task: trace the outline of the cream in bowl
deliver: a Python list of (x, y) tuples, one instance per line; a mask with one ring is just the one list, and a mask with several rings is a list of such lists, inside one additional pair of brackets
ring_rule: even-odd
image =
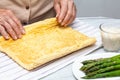
[(100, 25), (100, 28), (102, 40), (103, 46), (106, 51), (118, 52), (120, 49), (120, 23), (116, 22), (112, 23), (105, 23)]

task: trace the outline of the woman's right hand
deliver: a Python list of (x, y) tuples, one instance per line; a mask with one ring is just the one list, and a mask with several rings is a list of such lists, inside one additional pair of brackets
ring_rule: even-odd
[(22, 25), (21, 24), (21, 23), (14, 14), (11, 10), (1, 9), (0, 10), (0, 32), (2, 36), (6, 39), (9, 39), (10, 37), (14, 40), (22, 38), (22, 34), (25, 34), (25, 31)]

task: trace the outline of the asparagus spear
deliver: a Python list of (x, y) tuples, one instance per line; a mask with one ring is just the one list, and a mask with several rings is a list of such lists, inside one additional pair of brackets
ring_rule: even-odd
[(109, 67), (100, 69), (96, 71), (92, 72), (86, 75), (89, 76), (94, 76), (96, 74), (104, 73), (109, 71), (118, 70), (120, 69), (120, 63), (119, 65), (115, 65), (114, 67), (114, 65)]
[(96, 60), (86, 60), (82, 62), (83, 65), (90, 64), (88, 63), (96, 62)]
[(99, 58), (101, 59), (90, 60), (86, 60), (81, 63), (84, 65), (95, 62), (103, 59), (104, 58)]
[(120, 70), (116, 70), (114, 71), (103, 73), (97, 74), (93, 76), (86, 76), (82, 78), (86, 79), (92, 79), (99, 78), (112, 77), (120, 76)]
[(97, 62), (92, 63), (85, 65), (84, 65), (80, 68), (82, 71), (86, 71), (91, 68), (95, 66), (99, 65), (106, 62), (111, 62), (113, 60), (107, 59), (105, 57), (105, 59), (97, 61)]
[(82, 71), (85, 71), (95, 66), (100, 65), (103, 63), (107, 63), (111, 62), (115, 60), (120, 60), (120, 55), (115, 56), (110, 58), (105, 58), (101, 60), (99, 60), (96, 62), (85, 65), (82, 67), (81, 68)]
[(108, 63), (104, 63), (100, 65), (93, 67), (86, 71), (84, 72), (89, 73), (90, 73), (99, 69), (108, 67), (113, 65), (117, 65), (120, 64), (120, 60), (115, 60), (115, 61)]

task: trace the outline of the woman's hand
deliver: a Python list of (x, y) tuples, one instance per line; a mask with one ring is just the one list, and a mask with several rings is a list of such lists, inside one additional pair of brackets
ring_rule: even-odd
[(21, 38), (23, 33), (24, 35), (25, 33), (25, 31), (19, 20), (16, 18), (12, 11), (4, 9), (0, 9), (0, 32), (2, 36), (6, 39), (9, 39), (10, 37), (15, 40)]
[(74, 18), (75, 20), (76, 14), (76, 8), (73, 0), (54, 0), (54, 6), (56, 13), (56, 17), (59, 23), (61, 23), (61, 25), (66, 26), (73, 22)]

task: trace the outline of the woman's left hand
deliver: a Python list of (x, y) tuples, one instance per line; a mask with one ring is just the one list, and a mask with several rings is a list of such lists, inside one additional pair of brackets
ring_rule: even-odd
[(56, 17), (58, 21), (61, 25), (66, 26), (73, 22), (74, 18), (75, 20), (76, 14), (76, 8), (73, 0), (54, 0), (54, 6), (56, 13)]

